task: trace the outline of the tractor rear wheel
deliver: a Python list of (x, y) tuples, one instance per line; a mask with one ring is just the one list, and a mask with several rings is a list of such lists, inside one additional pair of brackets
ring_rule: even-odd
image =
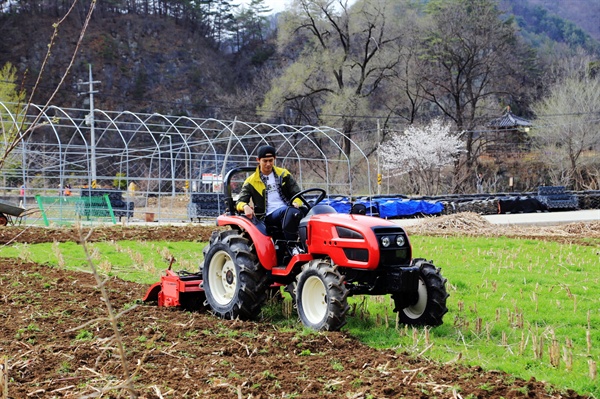
[(268, 284), (268, 278), (266, 270), (261, 266), (249, 240), (237, 230), (229, 230), (213, 234), (208, 248), (204, 252), (204, 262), (201, 269), (206, 300), (212, 311), (221, 318), (230, 319), (240, 318), (245, 320), (254, 319), (259, 315), (262, 305), (265, 301)]
[(449, 295), (445, 287), (446, 279), (442, 277), (440, 269), (424, 259), (416, 259), (412, 261), (414, 266), (419, 266), (420, 273), (418, 291), (418, 297), (414, 303), (398, 310), (400, 301), (396, 296), (401, 294), (395, 294), (391, 297), (395, 300), (396, 308), (394, 311), (399, 311), (399, 320), (404, 324), (411, 325), (438, 326), (443, 323), (443, 317), (447, 312), (446, 301)]
[(297, 281), (295, 293), (298, 314), (300, 319), (305, 326), (316, 330), (335, 331), (340, 329), (346, 322), (346, 314), (349, 308), (347, 301), (348, 291), (344, 284), (344, 277), (338, 272), (337, 267), (321, 260), (315, 259), (304, 265), (303, 270), (297, 277)]

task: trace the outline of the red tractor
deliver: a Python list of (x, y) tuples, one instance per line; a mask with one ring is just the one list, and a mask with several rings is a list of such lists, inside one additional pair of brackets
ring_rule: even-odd
[[(217, 218), (217, 224), (230, 229), (214, 231), (203, 252), (204, 260), (197, 278), (206, 297), (205, 305), (217, 316), (228, 319), (253, 319), (257, 317), (272, 288), (283, 286), (291, 295), (303, 324), (316, 330), (339, 330), (344, 324), (349, 308), (347, 298), (353, 295), (391, 295), (401, 322), (410, 325), (437, 326), (443, 324), (443, 317), (447, 311), (446, 302), (448, 295), (445, 286), (446, 280), (432, 263), (423, 259), (412, 259), (412, 251), (408, 236), (403, 228), (390, 221), (365, 215), (337, 213), (333, 207), (320, 203), (326, 198), (326, 192), (318, 187), (305, 190), (296, 195), (303, 203), (304, 216), (299, 223), (298, 240), (286, 242), (281, 231), (267, 229), (263, 223), (236, 213), (230, 185), (235, 174), (255, 171), (255, 167), (240, 167), (232, 170), (224, 177), (224, 189), (227, 211)], [(190, 278), (186, 274), (179, 283), (184, 289)], [(177, 282), (177, 277), (171, 272), (169, 278)]]

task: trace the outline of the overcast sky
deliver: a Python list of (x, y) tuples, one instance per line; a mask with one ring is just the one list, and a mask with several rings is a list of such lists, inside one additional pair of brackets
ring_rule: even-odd
[[(272, 13), (275, 13), (280, 12), (284, 10), (286, 5), (288, 2), (288, 0), (265, 0), (265, 2), (266, 6), (272, 9)], [(248, 4), (250, 0), (239, 0), (232, 3), (244, 4)]]
[[(272, 13), (280, 12), (285, 10), (287, 5), (292, 1), (290, 0), (265, 0), (266, 6), (272, 9)], [(234, 4), (248, 4), (251, 0), (235, 0), (231, 2)], [(356, 0), (349, 0), (347, 5), (352, 5)], [(600, 0), (592, 0), (595, 1), (600, 1)]]
[(283, 0), (266, 0), (265, 3), (267, 6), (273, 10), (273, 13), (284, 11), (288, 2), (289, 1)]

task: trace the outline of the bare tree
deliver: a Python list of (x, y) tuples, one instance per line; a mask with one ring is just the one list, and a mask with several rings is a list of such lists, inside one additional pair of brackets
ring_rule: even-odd
[[(44, 125), (40, 120), (44, 110), (50, 105), (64, 82), (74, 63), (75, 58), (82, 43), (88, 26), (92, 16), (96, 1), (93, 0), (90, 5), (79, 36), (77, 39), (71, 58), (63, 73), (57, 86), (45, 103), (43, 109), (33, 121), (29, 125), (25, 126), (23, 115), (19, 114), (9, 134), (4, 137), (9, 139), (0, 158), (0, 169), (2, 169), (9, 154), (35, 130)], [(48, 50), (38, 73), (36, 82), (26, 102), (26, 106), (22, 112), (26, 113), (36, 91), (43, 79), (45, 70), (53, 48), (57, 41), (59, 30), (78, 5), (78, 1), (74, 1), (68, 11), (53, 26), (54, 30), (48, 45)]]
[(546, 163), (552, 184), (571, 186), (575, 189), (588, 189), (595, 188), (594, 176), (600, 166), (598, 155), (600, 151), (600, 78), (589, 73), (586, 65), (582, 65), (578, 70), (557, 81), (550, 89), (548, 96), (534, 104), (533, 108), (537, 116), (533, 133), (540, 158)]
[(401, 43), (398, 47), (398, 63), (388, 78), (382, 81), (377, 90), (373, 101), (377, 102), (376, 107), (381, 112), (384, 132), (393, 124), (397, 124), (397, 120), (410, 124), (416, 123), (423, 116), (422, 107), (425, 101), (421, 86), (422, 84), (420, 75), (422, 46), (422, 36), (424, 20), (422, 16), (422, 7), (411, 1), (407, 2), (396, 2), (394, 6), (399, 14), (394, 16), (398, 18), (395, 23), (402, 32), (398, 35)]
[(430, 18), (429, 25), (424, 32), (424, 50), (421, 56), (422, 62), (419, 69), (422, 92), (425, 99), (435, 105), (441, 114), (453, 121), (457, 129), (465, 132), (464, 138), (466, 145), (465, 161), (467, 172), (460, 175), (457, 170), (457, 188), (461, 186), (465, 179), (472, 174), (471, 169), (478, 155), (478, 149), (474, 130), (497, 113), (500, 103), (512, 104), (519, 95), (530, 70), (527, 49), (520, 45), (516, 35), (516, 29), (511, 19), (503, 20), (494, 0), (436, 0), (429, 3), (427, 8)]
[[(20, 143), (24, 144), (33, 131), (45, 125), (42, 119), (44, 112), (50, 105), (63, 84), (74, 63), (76, 56), (81, 46), (96, 4), (96, 0), (91, 0), (78, 38), (69, 37), (65, 40), (74, 40), (75, 46), (71, 58), (65, 67), (59, 83), (47, 100), (41, 111), (32, 121), (26, 121), (20, 112), (9, 128), (1, 127), (9, 132), (4, 135), (6, 143), (0, 156), (0, 170), (4, 170), (7, 162), (11, 163), (11, 155)], [(82, 243), (92, 270), (107, 306), (108, 319), (114, 332), (114, 342), (118, 348), (116, 352), (121, 361), (123, 381), (115, 385), (111, 383), (102, 389), (98, 389), (95, 393), (104, 391), (123, 390), (122, 394), (128, 394), (132, 398), (137, 398), (138, 394), (133, 384), (135, 375), (131, 375), (117, 321), (120, 315), (115, 313), (106, 292), (105, 283), (99, 275), (87, 252), (86, 243), (87, 238), (80, 234), (80, 239)], [(53, 48), (59, 36), (58, 32), (70, 15), (77, 12), (79, 1), (74, 0), (66, 12), (53, 26), (54, 30), (49, 42), (47, 52), (38, 73), (36, 82), (25, 107), (23, 113), (26, 113), (36, 90), (43, 82), (45, 69)], [(21, 101), (21, 94), (17, 94), (17, 99)], [(97, 323), (97, 319), (86, 324)], [(10, 76), (10, 66), (8, 69), (7, 75)], [(17, 112), (21, 111), (20, 107)]]
[(280, 26), (279, 49), (281, 56), (291, 61), (284, 68), (282, 75), (275, 79), (260, 110), (264, 113), (278, 111), (284, 114), (289, 123), (322, 123), (341, 127), (345, 135), (342, 146), (346, 155), (350, 155), (351, 139), (361, 118), (372, 113), (369, 99), (386, 78), (393, 74), (399, 60), (399, 29), (390, 21), (395, 21), (395, 8), (386, 0), (359, 1), (349, 9), (347, 0), (294, 0), (291, 11), (286, 13)]

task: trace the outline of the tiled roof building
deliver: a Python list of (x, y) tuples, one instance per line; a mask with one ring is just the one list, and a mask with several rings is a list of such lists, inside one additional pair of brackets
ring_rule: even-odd
[(529, 148), (529, 137), (527, 133), (532, 124), (529, 120), (516, 116), (510, 111), (510, 107), (506, 107), (504, 114), (500, 117), (492, 120), (487, 124), (488, 129), (487, 140), (484, 151), (490, 154), (518, 155), (521, 151)]
[(530, 121), (515, 115), (510, 111), (508, 107), (504, 114), (501, 117), (491, 120), (487, 126), (495, 128), (509, 128), (507, 129), (522, 127), (530, 127), (533, 125)]

